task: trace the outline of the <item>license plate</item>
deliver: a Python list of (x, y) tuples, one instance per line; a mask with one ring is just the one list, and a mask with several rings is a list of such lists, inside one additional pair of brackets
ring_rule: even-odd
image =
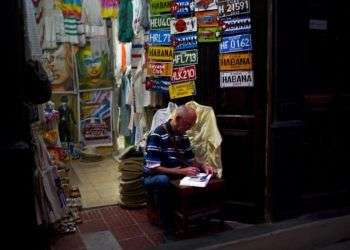
[(251, 18), (249, 17), (226, 17), (228, 18), (223, 18), (221, 19), (223, 23), (223, 34), (224, 36), (237, 34), (250, 32), (251, 28)]
[(157, 61), (157, 60), (164, 61), (172, 61), (173, 59), (173, 51), (174, 51), (173, 47), (154, 46), (150, 46), (149, 48), (148, 46), (147, 54), (149, 59)]
[(171, 11), (173, 15), (174, 16), (178, 18), (181, 17), (191, 16), (194, 13), (195, 9), (195, 5), (193, 1), (191, 0), (174, 0), (171, 7)]
[(163, 78), (146, 78), (146, 82), (145, 86), (146, 90), (158, 92), (163, 93), (167, 93), (169, 92), (170, 80), (171, 79)]
[(217, 42), (221, 41), (221, 37), (220, 33), (221, 29), (220, 27), (206, 27), (204, 28), (199, 28), (198, 31), (198, 42), (203, 42), (201, 43), (208, 42)]
[(203, 11), (217, 9), (217, 5), (215, 0), (195, 0), (195, 10), (196, 12), (201, 11)]
[(172, 34), (176, 34), (192, 32), (196, 32), (197, 30), (197, 21), (196, 17), (191, 17), (187, 18), (183, 18), (175, 19), (176, 18), (171, 19), (170, 24), (171, 35)]
[(175, 45), (175, 50), (186, 50), (193, 49), (197, 48), (197, 33), (195, 32), (191, 33), (186, 33), (175, 35), (174, 34), (172, 38), (173, 42), (174, 47)]
[(223, 38), (220, 44), (220, 53), (226, 53), (244, 51), (248, 51), (252, 50), (251, 37), (251, 35), (249, 34), (241, 34), (243, 35), (238, 35), (226, 37), (223, 37)]
[(219, 67), (220, 71), (224, 71), (243, 70), (251, 70), (252, 68), (252, 54), (249, 52), (239, 52), (237, 53), (233, 53), (219, 54)]
[(253, 71), (233, 71), (231, 72), (220, 72), (220, 86), (221, 88), (234, 87), (252, 87), (254, 86), (253, 81)]
[(170, 29), (166, 30), (151, 30), (149, 36), (149, 43), (152, 45), (169, 45), (171, 44), (170, 35)]
[(171, 15), (159, 15), (157, 16), (152, 16), (150, 19), (150, 28), (151, 30), (158, 29), (169, 29), (170, 27), (170, 21), (172, 17)]
[(154, 15), (165, 13), (170, 13), (171, 9), (171, 6), (172, 0), (150, 0), (150, 12), (153, 16)]
[(185, 97), (195, 95), (196, 90), (195, 89), (195, 81), (190, 81), (186, 82), (169, 85), (169, 91), (170, 99), (173, 99)]
[(174, 67), (173, 72), (171, 80), (173, 82), (177, 82), (195, 80), (196, 78), (196, 66), (194, 65), (191, 65), (182, 67), (175, 68)]
[(183, 66), (187, 65), (196, 64), (198, 63), (198, 50), (196, 49), (192, 50), (182, 51), (176, 51), (174, 54), (174, 66)]
[(250, 12), (250, 4), (249, 0), (219, 0), (218, 3), (218, 7), (219, 15), (225, 17), (223, 16), (228, 16), (245, 14), (249, 14)]
[(148, 62), (147, 67), (147, 75), (150, 76), (168, 76), (168, 77), (172, 76), (173, 68), (173, 63), (169, 62)]
[(218, 21), (218, 11), (216, 10), (212, 10), (210, 11), (206, 11), (196, 12), (197, 24), (198, 28), (203, 27), (215, 27), (219, 26)]

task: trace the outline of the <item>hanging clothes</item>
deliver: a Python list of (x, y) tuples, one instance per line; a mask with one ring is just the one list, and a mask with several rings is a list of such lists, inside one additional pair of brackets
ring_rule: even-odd
[(66, 18), (73, 18), (77, 20), (79, 20), (81, 19), (82, 11), (82, 4), (81, 0), (63, 0), (63, 4), (61, 5), (63, 16)]
[(208, 106), (201, 105), (195, 102), (196, 101), (192, 101), (185, 104), (186, 106), (191, 108), (195, 110), (197, 115), (197, 120), (195, 124), (191, 129), (186, 132), (191, 142), (196, 159), (197, 162), (202, 163), (207, 163), (214, 167), (218, 177), (221, 178), (222, 174), (221, 147), (222, 138), (217, 126), (215, 114), (213, 108)]
[(100, 0), (101, 2), (101, 16), (104, 18), (114, 18), (118, 16), (118, 0)]
[(129, 43), (127, 42), (132, 42), (133, 38), (134, 38), (133, 23), (133, 8), (132, 1), (130, 0), (120, 0), (119, 13), (119, 27), (118, 38), (120, 42)]
[(84, 0), (82, 4), (82, 17), (81, 19), (84, 24), (91, 26), (102, 26), (104, 22), (103, 18), (101, 17), (101, 13), (102, 7), (101, 9), (101, 4), (100, 0)]
[(157, 110), (153, 117), (152, 122), (151, 128), (150, 130), (151, 132), (160, 125), (168, 121), (171, 116), (171, 115), (176, 108), (178, 107), (175, 103), (169, 102), (167, 108), (165, 108)]

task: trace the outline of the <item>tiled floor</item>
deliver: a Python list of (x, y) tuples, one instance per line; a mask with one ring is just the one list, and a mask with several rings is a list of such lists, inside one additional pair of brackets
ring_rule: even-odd
[(119, 172), (117, 168), (117, 163), (110, 157), (108, 157), (103, 160), (98, 162), (94, 162), (88, 163), (77, 160), (71, 162), (70, 180), (70, 184), (78, 186), (82, 196), (82, 202), (83, 208), (89, 208), (101, 206), (112, 205), (117, 204), (119, 200)]
[[(81, 213), (83, 223), (78, 226), (78, 230), (76, 233), (59, 237), (53, 240), (52, 250), (80, 250), (87, 249), (87, 246), (83, 243), (84, 234), (88, 234), (101, 231), (110, 231), (123, 250), (140, 250), (149, 248), (164, 243), (164, 237), (161, 230), (149, 223), (145, 208), (130, 210), (124, 209), (117, 206), (107, 206), (107, 207), (84, 210)], [(214, 224), (201, 231), (199, 231), (191, 236), (193, 238), (207, 235), (228, 230), (237, 227), (237, 225), (227, 225), (223, 228), (219, 228), (218, 224)]]

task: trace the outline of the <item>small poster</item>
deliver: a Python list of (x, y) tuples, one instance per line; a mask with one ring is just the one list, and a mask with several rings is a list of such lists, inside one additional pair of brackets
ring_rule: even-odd
[(170, 78), (166, 77), (168, 78), (159, 77), (161, 78), (148, 77), (147, 79), (146, 77), (146, 82), (145, 86), (146, 90), (153, 91), (164, 94), (169, 92), (169, 88), (171, 81), (170, 83)]
[(86, 45), (85, 47), (80, 49), (77, 54), (76, 57), (78, 71), (79, 85), (79, 90), (95, 89), (112, 87), (113, 83), (113, 78), (110, 61), (108, 56), (105, 52), (101, 56), (93, 55), (90, 45)]
[(250, 52), (239, 52), (237, 53), (233, 53), (219, 54), (219, 67), (220, 71), (225, 71), (244, 70), (251, 70), (252, 68), (252, 53)]
[(199, 28), (198, 31), (198, 42), (202, 43), (215, 42), (220, 42), (221, 40), (221, 28), (219, 27), (206, 27), (202, 28)]
[(165, 13), (170, 13), (171, 9), (172, 0), (150, 0), (150, 12), (153, 16), (154, 15)]
[(170, 99), (175, 99), (190, 96), (195, 95), (196, 90), (195, 87), (195, 81), (187, 81), (189, 82), (184, 82), (173, 84), (169, 86), (169, 91)]
[(92, 145), (96, 146), (105, 145), (112, 145), (112, 123), (111, 116), (112, 94), (112, 90), (96, 90), (92, 91), (88, 91), (80, 93), (80, 123), (81, 141), (86, 145)]
[(196, 3), (195, 10), (196, 11), (204, 11), (217, 9), (218, 7), (216, 3), (216, 0), (195, 0), (195, 5)]
[(147, 75), (150, 76), (164, 77), (168, 77), (172, 76), (173, 67), (173, 63), (171, 62), (148, 62), (147, 65)]
[(230, 72), (220, 72), (220, 86), (221, 88), (234, 87), (252, 87), (254, 86), (253, 79), (253, 71), (232, 71)]

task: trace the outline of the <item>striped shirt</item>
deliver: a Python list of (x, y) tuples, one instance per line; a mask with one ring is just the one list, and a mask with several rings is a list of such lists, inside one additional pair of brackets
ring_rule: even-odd
[(144, 170), (145, 174), (149, 172), (151, 168), (157, 167), (159, 166), (171, 168), (182, 166), (191, 165), (194, 159), (194, 155), (192, 149), (189, 139), (186, 135), (174, 135), (171, 128), (170, 121), (169, 121), (159, 126), (148, 136), (147, 141), (145, 159)]

